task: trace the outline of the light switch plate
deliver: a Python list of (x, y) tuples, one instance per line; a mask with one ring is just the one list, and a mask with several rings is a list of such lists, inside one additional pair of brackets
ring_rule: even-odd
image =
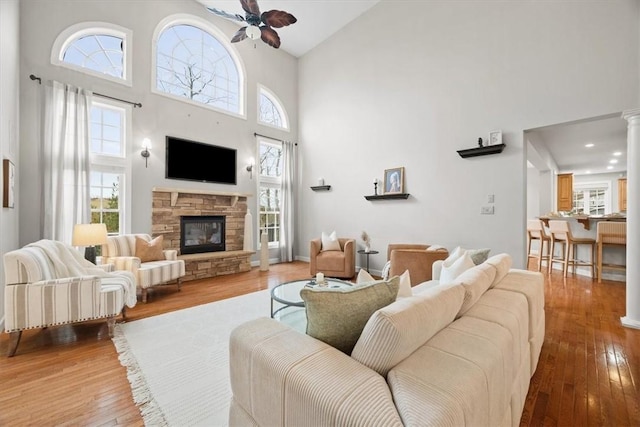
[(494, 203), (494, 198), (495, 200), (494, 194), (489, 194), (487, 197), (487, 203)]
[(494, 206), (482, 206), (481, 209), (481, 214), (486, 215), (493, 215), (494, 213)]

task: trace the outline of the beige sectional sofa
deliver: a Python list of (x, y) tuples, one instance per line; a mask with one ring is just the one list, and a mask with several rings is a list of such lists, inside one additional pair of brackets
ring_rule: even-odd
[[(515, 426), (519, 424), (531, 377), (536, 367), (544, 336), (544, 280), (540, 273), (511, 269), (511, 257), (501, 253), (464, 272), (449, 284), (428, 281), (413, 288), (413, 296), (399, 299), (371, 316), (351, 354), (347, 355), (324, 343), (271, 319), (262, 318), (243, 324), (233, 331), (230, 343), (230, 360), (232, 396), (229, 425), (294, 426), (325, 425), (400, 426)], [(439, 266), (434, 266), (434, 277), (438, 277)]]

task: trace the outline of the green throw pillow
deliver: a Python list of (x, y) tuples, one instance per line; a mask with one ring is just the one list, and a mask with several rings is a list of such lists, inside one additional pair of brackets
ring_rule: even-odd
[(399, 278), (395, 277), (387, 281), (381, 281), (354, 286), (350, 288), (303, 288), (299, 294), (305, 303), (307, 320), (307, 334), (328, 344), (346, 353), (350, 354), (368, 320), (375, 311), (390, 304), (395, 301), (399, 286)]

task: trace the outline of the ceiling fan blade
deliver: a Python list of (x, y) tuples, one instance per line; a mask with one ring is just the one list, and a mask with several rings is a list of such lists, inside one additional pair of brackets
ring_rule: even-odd
[(246, 31), (247, 27), (241, 27), (235, 34), (231, 40), (231, 44), (232, 43), (240, 42), (248, 37), (246, 33)]
[(271, 11), (264, 12), (261, 17), (261, 21), (265, 24), (271, 27), (279, 28), (293, 24), (297, 22), (297, 19), (291, 14), (287, 12), (278, 10), (269, 10)]
[(261, 33), (261, 37), (262, 41), (275, 48), (279, 48), (280, 44), (281, 44), (280, 39), (276, 31), (271, 28), (267, 26), (260, 26)]
[(260, 16), (260, 12), (259, 7), (257, 3), (257, 0), (240, 0), (243, 9), (246, 13), (255, 15), (259, 17)]
[(245, 18), (240, 15), (236, 14), (232, 14), (215, 8), (210, 7), (206, 7), (208, 11), (209, 11), (214, 14), (227, 19), (235, 21), (244, 22)]

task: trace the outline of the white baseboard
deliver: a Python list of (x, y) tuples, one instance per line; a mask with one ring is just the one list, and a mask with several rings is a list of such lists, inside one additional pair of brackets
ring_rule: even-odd
[(623, 317), (621, 317), (621, 321), (622, 325), (628, 327), (636, 329), (640, 329), (640, 320), (638, 320), (632, 319), (627, 316)]
[[(276, 264), (280, 263), (280, 259), (278, 258), (270, 258), (269, 261), (269, 265)], [(260, 261), (258, 260), (256, 261), (252, 261), (251, 264), (252, 267), (259, 267), (260, 265)]]

